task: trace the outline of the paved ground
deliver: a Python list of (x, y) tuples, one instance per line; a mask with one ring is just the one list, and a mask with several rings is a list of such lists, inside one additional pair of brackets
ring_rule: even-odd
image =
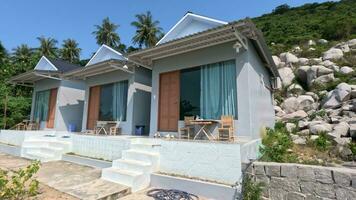
[[(37, 175), (37, 178), (43, 186), (40, 189), (41, 194), (38, 199), (66, 199), (70, 200), (75, 199), (84, 199), (88, 200), (95, 199), (100, 199), (104, 197), (110, 196), (110, 198), (115, 199), (127, 195), (130, 191), (128, 187), (105, 181), (100, 179), (101, 172), (100, 169), (79, 165), (63, 161), (51, 162), (43, 163)], [(0, 154), (0, 168), (6, 170), (14, 170), (26, 166), (31, 162), (29, 160), (1, 153)], [(59, 191), (51, 191), (52, 187)], [(69, 195), (62, 194), (64, 193), (69, 194)], [(46, 187), (47, 186), (51, 187), (51, 188)]]

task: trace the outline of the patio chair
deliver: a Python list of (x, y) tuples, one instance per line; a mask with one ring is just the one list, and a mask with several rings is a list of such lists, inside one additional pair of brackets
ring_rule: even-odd
[(39, 130), (40, 125), (39, 122), (29, 121), (26, 126), (26, 130)]
[(192, 120), (194, 120), (194, 116), (185, 116), (184, 119), (184, 127), (180, 128), (179, 131), (180, 131), (179, 135), (179, 139), (190, 139), (191, 137), (191, 130), (194, 129), (194, 125), (192, 124), (191, 123)]
[(218, 127), (218, 140), (225, 141), (234, 141), (234, 123), (233, 116), (221, 116), (221, 125), (219, 129)]
[(95, 134), (98, 135), (102, 133), (100, 132), (104, 132), (105, 135), (109, 134), (108, 133), (105, 128), (105, 127), (107, 124), (107, 122), (105, 121), (97, 121), (94, 129), (95, 130)]
[(120, 130), (121, 130), (118, 126), (116, 121), (112, 121), (114, 122), (107, 122), (106, 129), (109, 133), (109, 135), (118, 135), (120, 134)]

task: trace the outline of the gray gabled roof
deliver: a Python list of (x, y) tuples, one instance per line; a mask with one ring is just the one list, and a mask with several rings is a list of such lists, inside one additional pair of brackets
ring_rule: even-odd
[(81, 66), (74, 64), (71, 63), (67, 61), (60, 59), (48, 58), (48, 59), (58, 70), (58, 72), (63, 73), (67, 72), (81, 68), (82, 68)]

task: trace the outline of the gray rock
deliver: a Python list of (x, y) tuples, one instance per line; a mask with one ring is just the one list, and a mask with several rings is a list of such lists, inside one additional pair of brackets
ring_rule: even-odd
[(333, 176), (336, 184), (342, 186), (347, 187), (351, 186), (351, 177), (350, 173), (346, 172), (343, 172), (346, 170), (342, 170), (338, 171), (334, 170), (333, 172)]
[(299, 120), (307, 117), (309, 115), (303, 110), (298, 110), (298, 111), (284, 115), (282, 118), (283, 121), (294, 120)]
[(329, 68), (331, 69), (335, 72), (339, 72), (340, 71), (340, 67), (336, 65), (334, 65)]
[(340, 49), (332, 48), (328, 50), (329, 51), (324, 52), (323, 56), (323, 60), (335, 60), (339, 59), (343, 57), (343, 51)]
[(305, 95), (307, 95), (311, 96), (314, 100), (314, 101), (318, 101), (319, 100), (319, 96), (316, 94), (312, 92), (306, 92)]
[(356, 90), (351, 90), (351, 97), (349, 98), (354, 99), (356, 98)]
[(296, 97), (290, 97), (286, 99), (285, 99), (281, 105), (281, 107), (286, 113), (290, 113), (294, 112), (299, 109), (298, 108), (299, 103)]
[(293, 133), (293, 131), (296, 127), (297, 126), (293, 123), (286, 123), (286, 127), (287, 131), (291, 133), (292, 131)]
[(349, 131), (350, 127), (348, 123), (344, 122), (340, 122), (340, 123), (334, 126), (334, 128), (333, 132), (335, 132), (339, 135), (344, 137), (348, 136)]
[(350, 126), (350, 136), (354, 138), (356, 138), (356, 122), (355, 124), (351, 123), (349, 124)]
[(301, 129), (307, 128), (309, 124), (309, 123), (310, 122), (301, 120), (299, 121), (298, 122), (298, 128)]
[(281, 167), (278, 165), (265, 165), (266, 174), (267, 176), (280, 177), (281, 173)]
[(323, 39), (319, 39), (318, 42), (320, 44), (327, 44), (329, 42), (327, 40)]
[(304, 91), (304, 89), (298, 84), (292, 84), (287, 88), (287, 92), (288, 94), (292, 94), (301, 95)]
[(333, 70), (325, 67), (321, 65), (313, 65), (312, 67), (311, 65), (311, 70), (316, 73), (317, 77), (319, 77), (323, 75), (327, 75), (328, 74), (333, 73)]
[(314, 141), (315, 140), (320, 137), (317, 135), (311, 135), (310, 138), (310, 140)]
[(337, 187), (336, 190), (336, 199), (339, 200), (352, 200), (356, 199), (356, 191), (349, 189), (351, 188), (341, 187)]
[(293, 139), (293, 143), (296, 144), (301, 145), (305, 145), (307, 141), (305, 141), (307, 140), (303, 137), (298, 136), (297, 138)]
[(343, 102), (349, 100), (351, 96), (351, 86), (346, 83), (340, 83), (336, 88), (334, 91), (335, 91), (336, 99), (341, 102)]
[[(337, 149), (340, 157), (346, 160), (351, 156), (352, 156), (352, 152), (350, 148), (345, 144), (340, 144), (342, 145), (337, 145)], [(338, 138), (341, 139), (348, 139), (346, 138)]]
[(287, 194), (287, 200), (305, 200), (306, 196), (306, 195), (301, 193), (295, 192), (291, 192)]
[(326, 184), (333, 184), (334, 182), (332, 176), (332, 171), (324, 168), (322, 167), (318, 168), (315, 168), (314, 171), (316, 180), (321, 183)]
[(335, 80), (334, 74), (333, 73), (329, 73), (331, 74), (323, 75), (317, 78), (313, 81), (314, 80), (310, 80), (309, 85), (313, 84), (311, 83), (323, 84), (331, 82)]
[(353, 40), (349, 40), (347, 43), (350, 48), (356, 47), (356, 39), (351, 39)]
[(309, 63), (309, 59), (307, 58), (299, 58), (298, 61), (299, 59), (299, 64), (302, 65), (308, 65)]
[(289, 52), (284, 52), (286, 53), (281, 53), (280, 56), (280, 60), (283, 62), (288, 63), (286, 64), (291, 63), (298, 63), (299, 60), (298, 59), (295, 55)]
[(298, 165), (297, 170), (297, 174), (299, 179), (303, 181), (309, 181), (314, 182), (315, 180), (315, 175), (314, 171), (312, 167), (301, 166), (299, 167)]
[(301, 130), (298, 134), (302, 136), (306, 136), (310, 135), (310, 133), (309, 129), (303, 129), (305, 130)]
[(314, 184), (314, 192), (319, 196), (325, 198), (335, 199), (336, 198), (335, 189), (332, 184), (315, 183)]
[(296, 76), (304, 83), (308, 83), (308, 72), (310, 68), (310, 66), (300, 66), (296, 71)]
[(274, 56), (273, 54), (272, 58), (276, 66), (278, 67), (281, 61), (279, 57), (278, 56)]
[(350, 49), (348, 45), (346, 44), (341, 44), (338, 46), (336, 47), (340, 49), (344, 52), (342, 53), (346, 53), (350, 52)]
[(295, 77), (295, 76), (291, 68), (287, 67), (283, 67), (283, 68), (278, 69), (279, 74), (282, 81), (282, 83), (285, 87), (286, 86), (290, 85)]
[(322, 58), (312, 58), (309, 60), (310, 64), (315, 65), (319, 64), (323, 61)]
[(300, 192), (300, 188), (297, 179), (288, 179), (280, 177), (271, 177), (271, 179), (270, 186), (272, 190), (275, 189), (282, 189), (283, 191), (294, 192)]
[(348, 74), (353, 72), (354, 70), (350, 67), (346, 66), (342, 66), (344, 67), (341, 67), (339, 72), (342, 74)]
[(314, 121), (309, 124), (309, 131), (313, 134), (318, 134), (322, 132), (326, 132), (326, 133), (331, 131), (332, 130), (332, 126), (329, 124), (323, 121)]
[(264, 165), (258, 163), (254, 163), (254, 171), (256, 175), (265, 175), (265, 172)]
[(298, 106), (297, 109), (300, 110), (309, 111), (313, 109), (314, 109), (314, 100), (311, 96), (307, 95), (301, 95), (297, 97)]
[(326, 67), (329, 67), (335, 65), (335, 63), (329, 60), (326, 60), (320, 63), (320, 65), (322, 65)]
[(297, 179), (297, 166), (295, 165), (281, 165), (281, 175), (282, 177), (286, 177), (292, 179)]

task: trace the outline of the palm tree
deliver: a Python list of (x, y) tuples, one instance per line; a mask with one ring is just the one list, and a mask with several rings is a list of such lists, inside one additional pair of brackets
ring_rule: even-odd
[(40, 37), (37, 37), (37, 38), (40, 42), (40, 47), (38, 49), (39, 53), (43, 56), (52, 57), (57, 57), (57, 48), (56, 46), (57, 42), (58, 41), (50, 37), (46, 38), (43, 36)]
[(80, 54), (81, 50), (82, 49), (78, 47), (79, 44), (73, 39), (68, 39), (64, 40), (62, 45), (62, 49), (60, 49), (60, 54), (61, 58), (70, 62), (75, 62), (79, 61)]
[(22, 45), (18, 46), (14, 49), (13, 50), (13, 60), (17, 63), (27, 64), (28, 63), (31, 61), (31, 57), (33, 53), (32, 49), (27, 45), (25, 44), (20, 44)]
[(97, 42), (98, 45), (102, 45), (105, 44), (111, 47), (116, 48), (120, 43), (120, 38), (116, 31), (119, 26), (115, 24), (110, 22), (109, 18), (107, 17), (102, 21), (102, 25), (95, 25), (96, 31), (95, 31), (91, 33), (94, 34), (96, 38)]
[(7, 56), (7, 52), (5, 48), (2, 44), (0, 40), (0, 63), (2, 63), (5, 59)]
[(140, 48), (141, 48), (143, 44), (145, 47), (150, 47), (155, 45), (159, 40), (162, 36), (162, 28), (157, 25), (159, 25), (159, 21), (153, 19), (152, 15), (150, 11), (148, 11), (144, 14), (138, 14), (134, 17), (138, 20), (131, 23), (132, 26), (136, 27), (136, 33), (132, 40), (134, 44), (138, 44)]

